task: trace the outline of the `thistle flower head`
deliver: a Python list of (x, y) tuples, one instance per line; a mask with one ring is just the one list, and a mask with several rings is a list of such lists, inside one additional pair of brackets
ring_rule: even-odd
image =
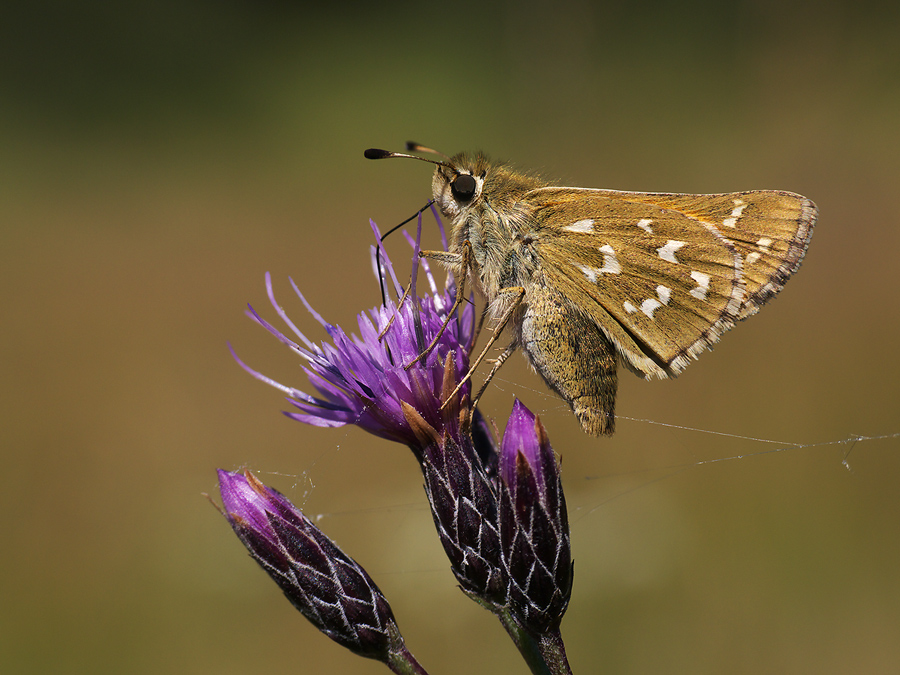
[[(459, 400), (469, 395), (469, 383), (463, 386), (456, 401), (442, 409), (443, 400), (469, 370), (468, 352), (473, 338), (474, 310), (469, 304), (457, 315), (448, 318), (455, 294), (455, 287), (451, 282), (445, 290), (439, 291), (429, 267), (424, 261), (420, 262), (418, 244), (407, 235), (414, 251), (413, 284), (420, 264), (432, 292), (418, 299), (412, 295), (400, 304), (388, 299), (385, 304), (358, 315), (358, 334), (347, 334), (341, 327), (328, 323), (312, 308), (292, 280), (292, 287), (313, 318), (323, 326), (332, 341), (315, 344), (299, 330), (275, 300), (270, 275), (266, 274), (266, 286), (271, 304), (298, 341), (281, 332), (250, 308), (250, 316), (306, 361), (305, 372), (318, 395), (312, 395), (299, 389), (281, 384), (252, 369), (235, 356), (241, 366), (255, 377), (283, 391), (298, 411), (284, 413), (293, 419), (316, 426), (335, 427), (353, 424), (380, 437), (404, 443), (416, 449), (419, 442), (403, 413), (402, 404), (410, 405), (436, 430), (458, 435)], [(401, 289), (391, 263), (382, 250), (372, 247), (372, 255), (378, 276), (391, 280), (398, 297)], [(423, 353), (446, 322), (446, 327), (433, 350), (410, 367), (406, 367)], [(371, 223), (376, 236), (380, 240), (377, 226)]]

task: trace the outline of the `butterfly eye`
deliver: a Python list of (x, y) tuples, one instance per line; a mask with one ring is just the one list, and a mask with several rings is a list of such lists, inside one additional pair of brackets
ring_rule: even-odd
[(471, 175), (465, 174), (460, 174), (451, 182), (451, 190), (455, 199), (461, 202), (467, 202), (471, 200), (475, 193), (476, 189), (476, 181)]

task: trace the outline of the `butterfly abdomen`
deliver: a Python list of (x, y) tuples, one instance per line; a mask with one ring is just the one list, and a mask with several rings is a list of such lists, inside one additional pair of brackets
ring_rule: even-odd
[(596, 436), (613, 434), (615, 425), (615, 399), (617, 387), (617, 358), (615, 348), (589, 319), (572, 310), (568, 302), (556, 291), (541, 283), (534, 283), (528, 290), (518, 338), (520, 346), (532, 366), (552, 389), (568, 402), (586, 432)]

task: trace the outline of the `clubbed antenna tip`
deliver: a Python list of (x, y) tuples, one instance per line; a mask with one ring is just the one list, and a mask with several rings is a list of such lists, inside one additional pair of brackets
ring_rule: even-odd
[(370, 159), (381, 159), (390, 157), (393, 153), (382, 149), (370, 148), (364, 151), (365, 158)]
[[(448, 168), (452, 171), (457, 171), (450, 164), (414, 155), (373, 148), (364, 151), (364, 156), (368, 159), (401, 158), (410, 158), (430, 163)], [(435, 152), (421, 146), (417, 146), (415, 150), (420, 151)]]

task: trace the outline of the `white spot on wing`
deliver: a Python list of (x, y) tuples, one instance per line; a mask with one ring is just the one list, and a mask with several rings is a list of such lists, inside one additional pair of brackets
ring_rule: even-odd
[(630, 314), (634, 313), (638, 311), (638, 308), (628, 301), (625, 301), (623, 304), (624, 309)]
[(656, 249), (660, 258), (669, 262), (676, 263), (680, 262), (675, 257), (675, 252), (685, 245), (686, 242), (674, 240), (668, 240), (664, 246)]
[(653, 312), (657, 309), (663, 305), (657, 300), (653, 298), (649, 298), (644, 300), (640, 308), (642, 312), (652, 319), (653, 317)]
[(604, 264), (600, 271), (602, 273), (617, 274), (621, 272), (621, 266), (616, 258), (615, 251), (608, 243), (599, 249), (604, 255)]
[(591, 284), (596, 284), (598, 276), (601, 272), (601, 270), (597, 268), (593, 268), (583, 265), (575, 263), (576, 265), (583, 273), (588, 280)]
[(637, 226), (649, 234), (653, 234), (652, 228), (650, 226), (653, 220), (646, 218), (641, 219), (637, 222)]
[(709, 289), (710, 275), (697, 271), (692, 271), (690, 274), (691, 278), (699, 285), (690, 291), (691, 295), (701, 300), (705, 300)]
[(747, 206), (742, 199), (734, 199), (733, 202), (735, 206), (732, 211), (729, 218), (723, 219), (723, 225), (734, 228), (743, 211)]
[(599, 248), (600, 252), (603, 253), (604, 263), (602, 268), (591, 267), (577, 263), (575, 264), (583, 273), (590, 283), (596, 284), (600, 275), (607, 274), (619, 274), (621, 271), (621, 266), (615, 255), (615, 250), (607, 244)]
[(670, 299), (671, 293), (671, 289), (662, 285), (658, 285), (656, 289), (659, 300), (663, 305), (668, 305)]
[(579, 233), (592, 233), (594, 222), (592, 219), (581, 219), (570, 225), (562, 227), (562, 229), (570, 232)]
[(773, 242), (772, 238), (762, 237), (756, 243), (760, 250), (758, 251), (754, 251), (748, 254), (745, 259), (748, 264), (752, 264), (761, 258), (763, 253), (770, 254), (770, 247)]

